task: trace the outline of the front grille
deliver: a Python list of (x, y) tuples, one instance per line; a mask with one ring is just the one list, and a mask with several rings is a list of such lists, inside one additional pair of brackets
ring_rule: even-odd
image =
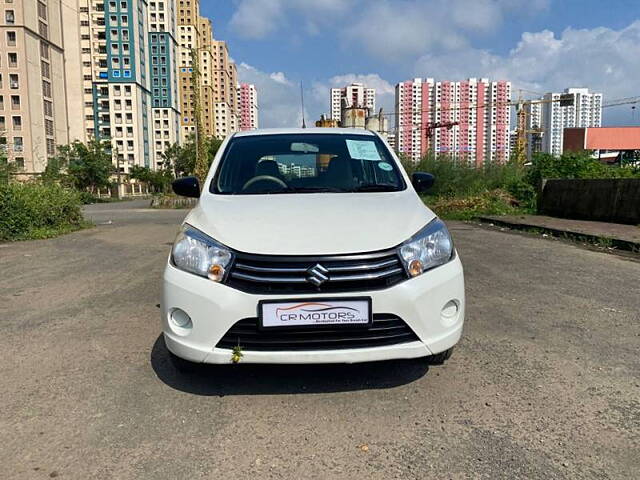
[(324, 256), (285, 256), (257, 255), (238, 253), (232, 266), (227, 282), (229, 286), (250, 293), (316, 293), (365, 291), (383, 289), (393, 285), (407, 278), (395, 248), (374, 253)]
[(258, 318), (249, 318), (241, 320), (232, 326), (217, 344), (215, 348), (232, 349), (237, 346), (248, 351), (300, 351), (376, 347), (400, 344), (419, 340), (411, 328), (400, 318), (391, 314), (373, 314), (373, 325), (368, 328), (356, 327), (352, 328), (324, 326), (289, 329), (258, 329)]

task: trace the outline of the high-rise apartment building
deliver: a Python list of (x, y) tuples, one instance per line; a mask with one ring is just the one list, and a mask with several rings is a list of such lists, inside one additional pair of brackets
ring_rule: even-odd
[(561, 155), (563, 151), (563, 134), (565, 128), (582, 127), (600, 127), (602, 123), (602, 105), (603, 95), (599, 93), (591, 93), (588, 88), (566, 88), (563, 93), (573, 95), (573, 106), (561, 106), (559, 101), (562, 93), (547, 93), (542, 97), (541, 110), (541, 126), (544, 131), (542, 138), (542, 151), (555, 155)]
[(254, 84), (240, 83), (237, 88), (237, 101), (239, 108), (239, 116), (240, 118), (239, 131), (258, 129), (258, 107), (257, 92)]
[(156, 167), (162, 166), (164, 159), (163, 154), (170, 145), (178, 142), (180, 135), (179, 127), (180, 115), (177, 62), (178, 55), (177, 30), (176, 0), (164, 0), (162, 1), (150, 1), (148, 10), (150, 61), (152, 124), (151, 134), (154, 154), (153, 163)]
[(239, 128), (236, 66), (230, 61), (226, 42), (214, 41), (211, 21), (199, 15), (199, 0), (0, 0), (0, 146), (25, 173), (43, 172), (49, 158), (57, 153), (57, 146), (77, 140), (85, 142), (93, 138), (110, 141), (113, 162), (126, 174), (133, 165), (157, 168), (163, 164), (163, 154), (169, 145), (183, 141), (196, 130), (196, 107), (199, 107), (202, 135), (223, 137)]
[(542, 130), (542, 103), (525, 103), (523, 109), (524, 107), (526, 118), (526, 127), (529, 131), (527, 134), (527, 150), (526, 154), (528, 159), (531, 159), (532, 154), (538, 152), (542, 151), (542, 139), (544, 134)]
[(237, 95), (236, 91), (237, 83), (237, 69), (235, 64), (230, 61), (228, 47), (226, 42), (218, 40), (214, 40), (213, 44), (214, 60), (214, 73), (215, 95), (214, 103), (215, 123), (214, 133), (217, 138), (223, 138), (239, 129), (239, 113), (237, 103)]
[(199, 0), (181, 0), (178, 9), (178, 66), (181, 118), (180, 123), (181, 127), (180, 138), (183, 143), (190, 135), (194, 135), (196, 131), (195, 109), (196, 105), (194, 95), (199, 92), (199, 85), (192, 85), (194, 69), (194, 60), (200, 60), (200, 29)]
[[(238, 130), (238, 116), (235, 87), (237, 80), (236, 66), (229, 59), (229, 54), (226, 42), (214, 39), (212, 26), (210, 20), (199, 16), (199, 0), (182, 0), (179, 4), (178, 20), (179, 24), (179, 71), (182, 114), (181, 121), (181, 137), (183, 141), (196, 132), (196, 107), (199, 107), (202, 134), (222, 138)], [(198, 65), (193, 65), (192, 55), (197, 55)], [(193, 84), (195, 78), (199, 79), (197, 85)]]
[[(509, 81), (499, 81), (491, 82), (485, 78), (473, 78), (460, 82), (441, 81), (437, 82), (430, 78), (425, 79), (417, 78), (396, 85), (396, 150), (417, 161), (429, 151), (437, 155), (444, 154), (479, 165), (485, 162), (505, 162), (510, 156), (509, 134), (511, 86)], [(441, 128), (433, 128), (445, 124)]]
[[(169, 142), (175, 139), (176, 102), (171, 98), (175, 95), (175, 73), (172, 68), (172, 59), (175, 55), (175, 25), (174, 0), (166, 0), (161, 4), (144, 0), (68, 0), (64, 3), (78, 5), (78, 18), (63, 27), (67, 32), (68, 45), (79, 44), (79, 51), (68, 50), (65, 61), (82, 87), (71, 94), (82, 95), (82, 131), (72, 132), (72, 138), (84, 141), (93, 138), (111, 142), (113, 160), (121, 172), (127, 173), (132, 166), (159, 167), (162, 162), (161, 153)], [(76, 64), (81, 66), (79, 73), (73, 68)]]
[(62, 0), (17, 1), (9, 2), (4, 0), (0, 9), (0, 136), (1, 148), (5, 149), (9, 160), (26, 173), (35, 173), (43, 171), (49, 158), (56, 154), (56, 145), (68, 143), (70, 127), (69, 116), (76, 115), (80, 107), (69, 95), (68, 79), (65, 69), (65, 50), (66, 41), (63, 31), (63, 25), (76, 21), (78, 13), (73, 2), (69, 6)]
[(369, 113), (373, 113), (375, 109), (375, 89), (365, 87), (363, 83), (354, 83), (342, 88), (332, 88), (330, 94), (330, 99), (331, 119), (341, 121), (342, 117), (342, 111), (343, 107), (352, 108), (365, 108), (369, 109)]

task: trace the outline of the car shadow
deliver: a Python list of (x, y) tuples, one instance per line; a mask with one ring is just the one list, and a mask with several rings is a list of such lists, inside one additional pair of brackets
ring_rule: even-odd
[(180, 391), (204, 396), (327, 393), (392, 388), (410, 383), (424, 376), (428, 371), (428, 366), (424, 359), (410, 360), (397, 360), (352, 364), (262, 365), (255, 364), (221, 365), (199, 364), (193, 373), (180, 373), (173, 366), (169, 359), (163, 336), (159, 335), (152, 348), (150, 357), (151, 365), (160, 380), (170, 387)]

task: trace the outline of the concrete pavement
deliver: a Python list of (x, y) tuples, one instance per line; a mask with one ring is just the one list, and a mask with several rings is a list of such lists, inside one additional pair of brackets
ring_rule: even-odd
[(568, 219), (538, 215), (503, 215), (499, 216), (484, 216), (479, 219), (484, 222), (521, 230), (528, 230), (535, 229), (559, 237), (565, 237), (597, 243), (605, 242), (616, 248), (633, 252), (640, 253), (640, 226), (602, 222)]
[(634, 478), (640, 469), (637, 447), (640, 443), (640, 262), (543, 239), (494, 231), (463, 223), (450, 223), (467, 277), (468, 317), (463, 339), (446, 366), (428, 368), (420, 361), (324, 366), (228, 366), (206, 368), (192, 376), (181, 376), (169, 365), (160, 333), (158, 310), (161, 271), (184, 211), (146, 209), (144, 204), (129, 202), (87, 207), (97, 227), (50, 240), (0, 245), (0, 348), (3, 360), (0, 364), (0, 478), (20, 479), (59, 478), (81, 479), (310, 478), (461, 478)]

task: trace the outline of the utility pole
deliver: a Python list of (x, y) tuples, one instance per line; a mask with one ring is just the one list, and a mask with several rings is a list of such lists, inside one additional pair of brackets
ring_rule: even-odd
[(302, 128), (306, 128), (305, 119), (304, 101), (303, 84), (301, 80), (300, 85), (301, 98), (302, 118)]
[(207, 175), (208, 167), (208, 163), (206, 159), (206, 151), (205, 138), (202, 132), (202, 118), (200, 92), (200, 81), (199, 54), (197, 48), (191, 48), (191, 55), (192, 73), (191, 77), (193, 101), (193, 109), (195, 120), (195, 168), (194, 174), (202, 183)]

